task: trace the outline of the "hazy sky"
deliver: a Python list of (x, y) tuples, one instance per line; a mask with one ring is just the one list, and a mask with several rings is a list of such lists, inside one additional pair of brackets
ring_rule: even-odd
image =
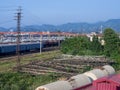
[(0, 27), (5, 26), (13, 26), (15, 25), (15, 21), (13, 20), (16, 12), (16, 8), (17, 10), (18, 6), (22, 6), (23, 11), (23, 16), (22, 25), (27, 25), (36, 24), (40, 25), (41, 24), (52, 24), (57, 25), (66, 23), (71, 22), (91, 22), (91, 23), (99, 21), (104, 21), (110, 19), (115, 19), (120, 18), (120, 0), (0, 0)]

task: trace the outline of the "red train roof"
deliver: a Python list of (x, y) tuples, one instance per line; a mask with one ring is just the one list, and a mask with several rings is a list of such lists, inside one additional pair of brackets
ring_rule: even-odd
[(93, 82), (96, 83), (107, 81), (115, 84), (120, 86), (120, 74), (116, 74), (116, 75), (109, 76), (98, 79), (95, 81)]

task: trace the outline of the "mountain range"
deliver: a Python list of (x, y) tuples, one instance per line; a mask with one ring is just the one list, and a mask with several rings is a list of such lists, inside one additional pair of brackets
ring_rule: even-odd
[[(115, 30), (116, 32), (120, 32), (120, 19), (111, 19), (107, 21), (104, 21), (93, 23), (82, 22), (78, 23), (68, 23), (60, 25), (51, 25), (47, 24), (39, 25), (32, 25), (21, 27), (21, 31), (25, 31), (28, 32), (33, 31), (31, 32), (35, 31), (33, 32), (40, 31), (47, 31), (54, 32), (59, 31), (64, 32), (68, 32), (83, 33), (96, 32), (100, 32), (100, 30), (104, 30), (106, 28), (111, 28)], [(13, 29), (13, 31), (16, 31), (16, 28), (13, 27), (13, 28), (6, 29), (2, 27), (0, 27), (0, 31), (10, 31), (8, 30)]]

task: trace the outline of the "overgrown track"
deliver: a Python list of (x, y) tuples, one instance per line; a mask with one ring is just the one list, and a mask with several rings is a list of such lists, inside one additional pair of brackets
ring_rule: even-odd
[[(14, 56), (7, 56), (9, 57), (0, 58), (0, 62), (6, 62), (4, 61), (8, 62), (6, 61), (12, 61), (16, 60), (17, 56), (16, 55)], [(23, 58), (28, 57), (33, 57), (31, 58), (36, 57), (32, 55), (34, 54), (23, 54), (25, 55), (20, 55), (20, 57), (25, 57)]]
[(104, 58), (96, 57), (92, 57), (88, 58), (84, 57), (79, 57), (81, 58), (61, 59), (56, 59), (52, 60), (52, 58), (47, 60), (40, 60), (33, 62), (30, 63), (22, 66), (21, 68), (21, 72), (24, 72), (36, 75), (44, 74), (49, 73), (54, 73), (62, 75), (69, 77), (77, 74), (80, 73), (84, 72), (84, 71), (94, 67), (104, 66), (102, 65), (110, 64), (114, 63), (114, 62), (107, 59), (103, 57)]

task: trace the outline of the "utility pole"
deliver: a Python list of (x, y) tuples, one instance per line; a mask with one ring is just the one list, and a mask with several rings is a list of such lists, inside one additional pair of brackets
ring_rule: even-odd
[(40, 36), (40, 55), (42, 52), (42, 41), (43, 37), (42, 39), (42, 33)]
[(19, 73), (20, 69), (20, 41), (21, 37), (20, 39), (21, 35), (21, 27), (20, 29), (21, 25), (21, 12), (22, 10), (20, 6), (17, 10), (16, 17), (15, 15), (16, 19), (15, 19), (17, 22), (17, 40), (16, 44), (17, 44), (16, 48), (17, 60), (17, 70)]
[(58, 48), (60, 48), (60, 43), (61, 31), (58, 31)]
[(103, 26), (101, 24), (101, 30), (100, 32), (102, 35), (103, 31)]

